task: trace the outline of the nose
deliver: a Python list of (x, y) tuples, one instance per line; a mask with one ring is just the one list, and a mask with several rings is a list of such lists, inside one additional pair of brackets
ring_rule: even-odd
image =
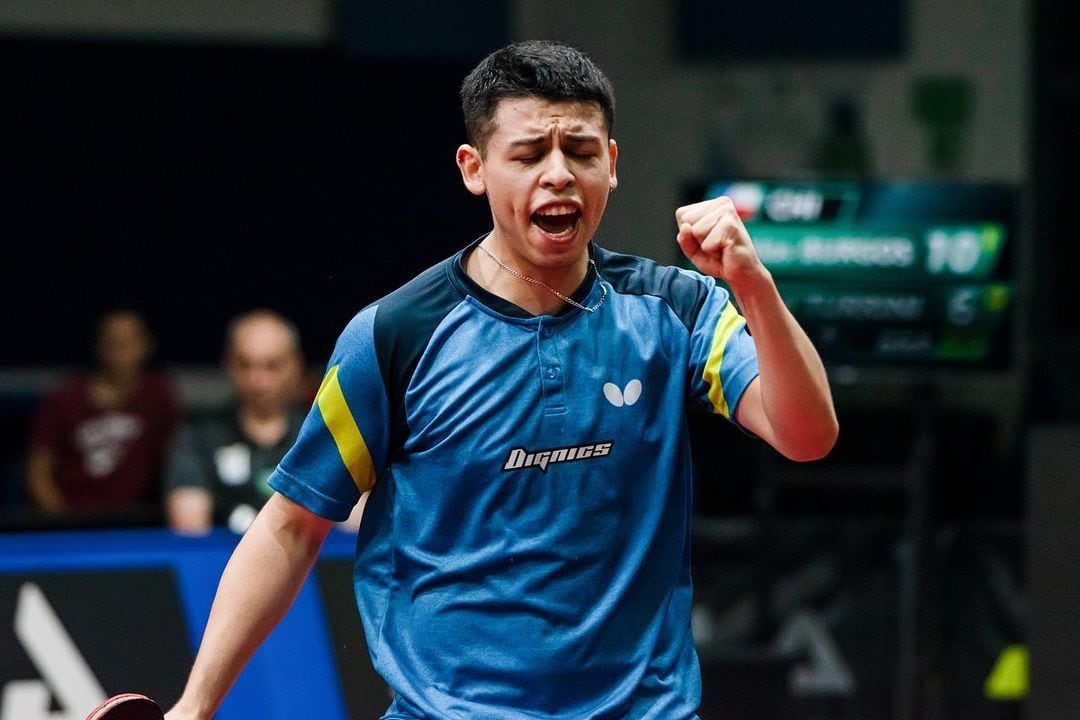
[(567, 162), (564, 154), (557, 150), (548, 155), (540, 180), (541, 187), (558, 189), (573, 185), (575, 178)]

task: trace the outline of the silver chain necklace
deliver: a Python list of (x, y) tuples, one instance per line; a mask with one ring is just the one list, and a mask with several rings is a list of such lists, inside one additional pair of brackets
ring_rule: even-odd
[[(546, 289), (558, 298), (583, 311), (593, 314), (605, 302), (608, 291), (602, 281), (600, 285), (602, 294), (597, 303), (591, 307), (586, 306), (565, 295), (543, 282), (528, 276), (506, 265), (480, 243), (476, 246), (503, 270), (512, 275), (527, 282), (538, 285)], [(589, 257), (589, 262), (599, 278), (599, 274), (594, 260)]]

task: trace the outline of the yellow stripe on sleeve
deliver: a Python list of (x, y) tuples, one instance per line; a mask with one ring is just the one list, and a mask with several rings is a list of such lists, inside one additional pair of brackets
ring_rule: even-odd
[(745, 322), (741, 315), (737, 312), (730, 300), (725, 306), (717, 322), (714, 332), (712, 343), (704, 369), (703, 378), (708, 388), (708, 395), (715, 412), (729, 418), (730, 412), (724, 393), (720, 373), (725, 347), (732, 334)]
[(319, 407), (323, 420), (335, 443), (342, 460), (358, 489), (362, 493), (372, 488), (375, 482), (374, 468), (369, 451), (344, 397), (338, 378), (339, 365), (334, 365), (327, 373), (318, 391), (315, 402)]

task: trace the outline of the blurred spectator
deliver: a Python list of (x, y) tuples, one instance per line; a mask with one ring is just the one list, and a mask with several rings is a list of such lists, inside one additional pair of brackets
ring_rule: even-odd
[(26, 471), (28, 496), (36, 509), (52, 517), (111, 516), (122, 522), (124, 514), (146, 514), (159, 507), (159, 479), (162, 462), (178, 420), (179, 406), (173, 381), (167, 373), (147, 369), (155, 345), (143, 318), (132, 310), (114, 310), (101, 317), (96, 332), (97, 369), (91, 374), (71, 379), (45, 398), (32, 423)]
[(296, 401), (304, 367), (298, 331), (292, 323), (270, 310), (255, 310), (233, 319), (227, 329), (223, 363), (235, 393), (229, 406), (193, 419), (181, 428), (165, 469), (166, 513), (170, 527), (179, 532), (201, 534), (216, 525), (226, 525), (236, 533), (244, 532), (272, 491), (265, 481), (295, 440), (306, 411)]

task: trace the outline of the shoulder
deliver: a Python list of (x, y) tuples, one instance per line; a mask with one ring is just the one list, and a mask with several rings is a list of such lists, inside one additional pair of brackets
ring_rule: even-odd
[(458, 305), (465, 297), (454, 277), (454, 263), (458, 262), (459, 255), (454, 255), (429, 268), (398, 289), (376, 302), (375, 331), (379, 334), (390, 332), (410, 332), (437, 325), (449, 311)]
[(39, 416), (43, 415), (50, 416), (57, 414), (69, 414), (75, 412), (88, 412), (90, 408), (90, 379), (88, 375), (80, 374), (61, 380), (57, 385), (44, 391), (40, 396), (38, 411)]
[(55, 385), (44, 393), (43, 397), (49, 400), (67, 401), (75, 399), (80, 400), (86, 397), (90, 391), (91, 378), (89, 374), (81, 372), (62, 379)]
[(307, 416), (307, 412), (305, 408), (298, 404), (295, 406), (290, 408), (288, 414), (288, 422), (292, 431), (297, 432), (303, 424)]
[(614, 292), (621, 295), (654, 297), (665, 303), (687, 328), (692, 328), (702, 309), (712, 294), (718, 291), (726, 293), (723, 289), (718, 287), (714, 279), (696, 272), (660, 263), (654, 260), (634, 255), (618, 253), (594, 245), (594, 257), (601, 275), (611, 285)]
[(453, 275), (460, 253), (429, 268), (404, 285), (359, 311), (340, 334), (327, 364), (327, 370), (318, 393), (319, 412), (324, 412), (324, 401), (330, 409), (343, 408), (352, 413), (370, 448), (386, 446), (383, 420), (389, 420), (392, 435), (399, 438), (404, 436), (403, 399), (413, 373), (437, 329), (450, 313), (465, 301), (466, 295)]
[(50, 445), (58, 441), (84, 419), (91, 416), (93, 409), (90, 404), (89, 393), (86, 383), (77, 378), (69, 378), (54, 387), (43, 390), (37, 399), (31, 418), (30, 443), (35, 446)]
[(155, 369), (147, 372), (144, 376), (142, 386), (142, 395), (164, 405), (157, 409), (166, 409), (177, 400), (178, 392), (177, 385), (171, 373), (162, 369)]
[(463, 302), (466, 296), (454, 274), (454, 265), (458, 260), (458, 254), (427, 269), (401, 287), (364, 308), (354, 316), (339, 338), (331, 365), (351, 357), (368, 358), (373, 350), (380, 369), (387, 380), (412, 362), (423, 350), (437, 327), (453, 309)]

